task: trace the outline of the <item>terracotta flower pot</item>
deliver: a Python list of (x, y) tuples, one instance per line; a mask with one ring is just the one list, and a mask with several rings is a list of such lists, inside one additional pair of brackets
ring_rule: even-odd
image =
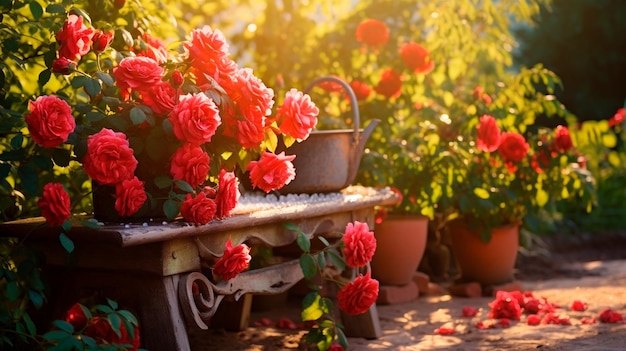
[(377, 242), (377, 248), (371, 263), (372, 277), (380, 282), (381, 285), (404, 285), (409, 283), (413, 275), (416, 271), (423, 256), (425, 250), (427, 239), (427, 234), (428, 218), (424, 216), (390, 216), (384, 219), (382, 223), (376, 225), (374, 231)]
[(508, 225), (494, 228), (491, 233), (491, 239), (487, 244), (480, 239), (480, 229), (471, 230), (462, 222), (458, 221), (450, 224), (449, 228), (452, 250), (461, 274), (460, 280), (466, 282), (477, 282), (484, 286), (495, 285), (512, 281), (514, 277), (514, 267), (519, 246), (519, 225)]

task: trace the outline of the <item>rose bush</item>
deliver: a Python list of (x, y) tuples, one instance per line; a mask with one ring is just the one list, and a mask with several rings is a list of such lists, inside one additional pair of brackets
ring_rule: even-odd
[(348, 348), (347, 339), (343, 332), (339, 319), (334, 315), (333, 300), (336, 299), (339, 310), (347, 315), (359, 315), (367, 312), (377, 300), (379, 291), (379, 282), (371, 277), (370, 262), (376, 250), (376, 238), (367, 223), (355, 221), (347, 224), (339, 240), (331, 244), (328, 240), (321, 236), (317, 237), (324, 245), (323, 249), (317, 252), (311, 252), (311, 240), (301, 229), (296, 226), (290, 224), (286, 227), (298, 234), (297, 243), (303, 253), (300, 259), (300, 265), (306, 279), (311, 279), (318, 275), (325, 281), (336, 284), (340, 288), (336, 296), (323, 296), (321, 285), (314, 287), (313, 291), (305, 296), (303, 302), (303, 310), (301, 315), (303, 322), (313, 322), (313, 326), (309, 331), (306, 338), (307, 342), (316, 345), (319, 350), (332, 350), (340, 346), (344, 349)]

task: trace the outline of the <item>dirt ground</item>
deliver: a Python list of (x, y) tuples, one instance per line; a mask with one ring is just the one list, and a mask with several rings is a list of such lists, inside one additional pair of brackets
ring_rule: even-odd
[[(517, 276), (524, 290), (532, 292), (534, 296), (546, 298), (548, 302), (562, 306), (554, 312), (570, 319), (571, 325), (550, 325), (528, 326), (525, 314), (520, 321), (514, 321), (509, 328), (479, 329), (476, 323), (488, 320), (489, 304), (494, 297), (469, 298), (453, 297), (444, 292), (438, 294), (422, 295), (417, 299), (404, 304), (377, 306), (383, 336), (377, 339), (349, 338), (350, 350), (457, 350), (461, 351), (522, 350), (626, 350), (626, 323), (607, 324), (598, 322), (593, 324), (582, 324), (583, 318), (599, 317), (600, 312), (608, 308), (620, 313), (626, 318), (626, 235), (621, 233), (581, 237), (555, 237), (540, 243), (531, 251), (521, 253), (517, 265)], [(282, 318), (288, 318), (299, 324), (300, 300), (293, 297), (283, 308), (262, 312), (253, 312), (250, 327), (240, 332), (230, 332), (220, 329), (191, 333), (190, 340), (193, 351), (224, 350), (311, 350), (303, 341), (307, 330), (278, 329), (275, 324), (268, 326), (255, 326), (263, 317), (275, 322)], [(569, 307), (575, 299), (588, 303), (588, 309), (583, 312), (572, 311)], [(466, 305), (480, 310), (474, 318), (462, 318), (462, 310)], [(434, 330), (441, 327), (454, 328), (454, 335), (435, 335)]]

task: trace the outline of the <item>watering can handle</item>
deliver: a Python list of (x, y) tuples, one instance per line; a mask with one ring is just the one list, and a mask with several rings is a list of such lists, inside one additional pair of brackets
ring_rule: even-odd
[(305, 88), (304, 93), (308, 93), (314, 86), (322, 82), (329, 81), (340, 84), (348, 94), (350, 101), (350, 103), (353, 113), (354, 124), (353, 141), (357, 142), (359, 140), (360, 118), (358, 106), (356, 96), (353, 90), (348, 83), (341, 79), (333, 76), (323, 76), (318, 78), (313, 81)]

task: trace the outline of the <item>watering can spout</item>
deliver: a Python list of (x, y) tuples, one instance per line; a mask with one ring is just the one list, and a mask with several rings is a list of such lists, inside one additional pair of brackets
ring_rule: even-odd
[(372, 119), (365, 129), (357, 134), (358, 138), (355, 142), (354, 147), (351, 153), (351, 157), (349, 167), (349, 171), (346, 186), (350, 185), (356, 177), (357, 173), (362, 157), (365, 147), (366, 143), (376, 126), (379, 124), (380, 120), (376, 119)]

